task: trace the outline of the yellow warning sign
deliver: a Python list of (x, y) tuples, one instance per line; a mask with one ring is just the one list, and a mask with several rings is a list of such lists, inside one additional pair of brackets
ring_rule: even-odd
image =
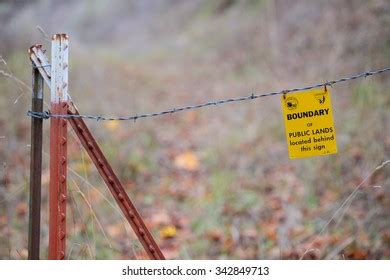
[(337, 153), (336, 133), (335, 131), (332, 111), (330, 90), (326, 88), (322, 88), (291, 94), (282, 95), (282, 104), (285, 124), (286, 136), (288, 145), (289, 157), (292, 159), (331, 154)]

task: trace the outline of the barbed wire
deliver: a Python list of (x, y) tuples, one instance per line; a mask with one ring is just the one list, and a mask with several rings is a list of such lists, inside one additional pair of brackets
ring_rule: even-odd
[(326, 82), (304, 87), (281, 90), (280, 91), (258, 94), (254, 93), (248, 96), (244, 96), (225, 99), (221, 99), (193, 105), (189, 105), (158, 112), (135, 115), (124, 117), (110, 117), (98, 115), (76, 114), (68, 114), (64, 115), (58, 114), (52, 114), (48, 111), (42, 112), (27, 111), (27, 115), (31, 117), (47, 119), (52, 118), (62, 118), (66, 119), (75, 118), (81, 118), (99, 121), (127, 121), (131, 120), (136, 121), (139, 119), (155, 117), (189, 110), (193, 110), (210, 106), (216, 106), (229, 103), (253, 100), (264, 97), (280, 95), (302, 91), (329, 86), (333, 86), (335, 84), (353, 80), (383, 73), (390, 71), (390, 67), (381, 69), (363, 72), (358, 74)]

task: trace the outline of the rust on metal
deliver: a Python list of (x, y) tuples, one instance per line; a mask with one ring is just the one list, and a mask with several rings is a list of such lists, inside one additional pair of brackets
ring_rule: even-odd
[(50, 89), (51, 83), (51, 67), (47, 58), (44, 53), (46, 51), (42, 50), (42, 49), (40, 45), (33, 45), (29, 50), (30, 59), (32, 60), (36, 68), (44, 79), (46, 83), (49, 87)]
[[(159, 260), (164, 260), (165, 258), (150, 232), (149, 231), (139, 213), (130, 199), (118, 178), (111, 167), (93, 136), (83, 120), (79, 118), (70, 118), (69, 121), (73, 129), (92, 160), (109, 189), (129, 223), (133, 229), (148, 255), (150, 259)], [(69, 107), (73, 109), (68, 109), (68, 114), (78, 114), (77, 109), (71, 106)]]
[[(95, 164), (98, 170), (115, 199), (124, 215), (135, 232), (142, 245), (150, 258), (156, 260), (164, 260), (165, 258), (134, 205), (131, 201), (116, 175), (110, 166), (108, 162), (85, 123), (82, 119), (71, 118), (73, 119), (69, 119), (71, 125), (82, 144)], [(40, 67), (42, 66), (50, 64), (42, 49), (33, 47), (30, 52), (30, 56), (35, 65), (43, 77), (47, 85), (51, 88), (51, 72), (50, 67)], [(68, 114), (78, 114), (77, 109), (68, 93)], [(66, 163), (66, 156), (61, 159), (61, 163)], [(65, 220), (65, 213), (62, 213), (61, 220)]]
[[(49, 197), (50, 201), (49, 218), (49, 251), (48, 255), (49, 259), (64, 259), (66, 250), (66, 214), (67, 182), (66, 178), (67, 174), (67, 121), (64, 119), (50, 119), (50, 191)], [(67, 91), (68, 85), (68, 39), (58, 34), (53, 36), (52, 45), (51, 89), (51, 112), (55, 112), (58, 114), (66, 114), (68, 109), (68, 95)], [(39, 62), (39, 57), (36, 58)]]

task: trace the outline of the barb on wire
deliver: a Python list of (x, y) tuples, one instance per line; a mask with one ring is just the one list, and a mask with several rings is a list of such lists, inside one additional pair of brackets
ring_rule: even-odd
[(66, 119), (75, 118), (81, 118), (99, 121), (103, 120), (104, 121), (126, 121), (131, 120), (136, 121), (139, 119), (155, 117), (184, 111), (197, 109), (205, 107), (214, 106), (230, 103), (237, 102), (254, 100), (260, 98), (270, 96), (280, 95), (324, 87), (325, 86), (332, 86), (335, 84), (353, 80), (383, 73), (390, 71), (390, 67), (381, 69), (363, 72), (358, 74), (326, 82), (304, 87), (288, 89), (279, 91), (260, 94), (252, 94), (248, 96), (237, 97), (233, 98), (216, 100), (198, 104), (185, 106), (159, 112), (149, 113), (124, 117), (110, 117), (98, 115), (74, 114), (58, 115), (60, 114), (52, 114), (49, 112), (36, 112), (28, 111), (27, 115), (31, 117), (48, 119), (49, 118), (62, 118)]

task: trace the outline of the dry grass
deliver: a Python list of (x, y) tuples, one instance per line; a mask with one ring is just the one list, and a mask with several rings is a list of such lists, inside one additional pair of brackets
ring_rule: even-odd
[[(288, 159), (279, 98), (265, 98), (254, 102), (223, 106), (148, 120), (112, 124), (88, 122), (107, 156), (168, 258), (316, 258), (389, 259), (389, 171), (387, 166), (371, 175), (370, 170), (390, 157), (388, 77), (383, 75), (334, 87), (332, 96), (339, 151), (337, 155), (292, 161)], [(30, 44), (40, 42), (47, 44), (41, 31), (34, 31), (37, 25), (47, 33), (66, 32), (71, 36), (70, 90), (80, 112), (113, 115), (127, 115), (160, 110), (207, 100), (306, 85), (365, 70), (389, 66), (388, 32), (385, 27), (388, 20), (388, 4), (381, 1), (230, 1), (198, 1), (183, 1), (173, 7), (169, 1), (142, 1), (141, 5), (118, 0), (118, 6), (109, 8), (104, 1), (99, 1), (92, 7), (76, 1), (67, 6), (63, 5), (53, 14), (41, 2), (14, 10), (12, 19), (2, 26), (0, 49), (4, 59), (0, 68), (0, 181), (0, 258), (26, 258), (29, 157), (29, 119), (24, 116), (29, 107), (30, 64), (25, 51)], [(141, 258), (145, 256), (95, 169), (72, 136), (69, 152), (69, 188), (72, 198), (69, 204), (69, 258)], [(42, 250), (45, 258), (48, 237), (48, 158), (44, 157), (43, 181)], [(191, 154), (189, 168), (177, 166), (178, 159), (184, 153)], [(45, 123), (44, 151), (48, 151), (48, 127)], [(62, 16), (70, 11), (74, 17), (71, 22)], [(358, 185), (368, 176), (364, 185)]]

